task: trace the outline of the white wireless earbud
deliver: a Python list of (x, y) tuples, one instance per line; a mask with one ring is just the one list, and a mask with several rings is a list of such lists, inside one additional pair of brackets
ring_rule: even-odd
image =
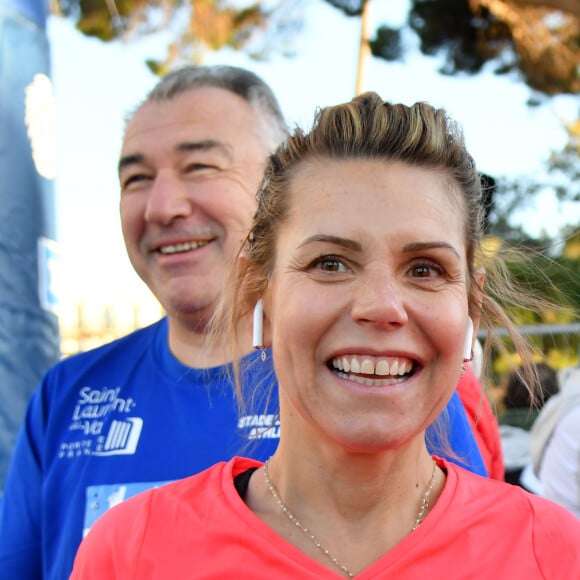
[(261, 297), (257, 302), (254, 308), (253, 315), (253, 348), (258, 349), (263, 348), (263, 302)]
[(470, 361), (472, 357), (472, 352), (473, 332), (474, 330), (472, 318), (468, 316), (467, 332), (464, 345), (464, 352), (463, 354), (464, 362)]

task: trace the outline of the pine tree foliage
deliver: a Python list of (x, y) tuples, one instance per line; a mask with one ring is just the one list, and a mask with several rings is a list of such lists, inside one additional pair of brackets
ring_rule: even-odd
[(529, 85), (548, 94), (569, 93), (580, 93), (580, 2), (567, 0), (536, 0), (525, 2), (518, 0), (468, 0), (475, 16), (484, 22), (498, 21), (504, 24), (509, 30), (516, 57), (514, 64), (524, 75)]
[[(515, 70), (520, 70), (529, 86), (547, 94), (580, 93), (580, 0), (445, 0), (412, 0), (407, 24), (419, 36), (421, 52), (428, 55), (444, 54), (445, 62), (440, 72), (451, 75), (461, 73), (477, 74), (485, 63), (493, 60), (496, 64), (496, 74), (502, 74)], [(374, 56), (388, 60), (399, 59), (400, 55), (388, 49), (392, 42), (392, 36), (384, 36), (389, 29), (379, 25), (375, 38), (369, 39)], [(388, 39), (384, 47), (381, 38)], [(326, 0), (333, 5), (337, 2)]]
[(231, 0), (53, 0), (57, 3), (53, 11), (75, 20), (77, 29), (86, 35), (96, 37), (105, 42), (113, 40), (151, 33), (171, 27), (175, 32), (164, 59), (146, 62), (155, 74), (163, 74), (172, 67), (184, 62), (203, 62), (206, 51), (215, 51), (225, 47), (246, 51), (253, 58), (263, 58), (271, 52), (291, 53), (291, 40), (299, 34), (303, 23), (302, 3), (290, 0), (243, 2)]
[[(519, 69), (530, 86), (547, 94), (580, 93), (580, 0), (411, 0), (407, 25), (418, 34), (422, 51), (426, 54), (443, 53), (446, 61), (441, 70), (444, 74), (477, 73), (485, 63), (493, 59), (497, 64), (497, 74)], [(287, 52), (287, 38), (300, 32), (303, 18), (303, 2), (296, 0), (261, 1), (221, 0), (53, 0), (61, 13), (75, 20), (77, 28), (85, 34), (107, 41), (133, 34), (145, 33), (165, 27), (178, 16), (188, 22), (184, 30), (178, 32), (168, 48), (166, 59), (158, 63), (161, 72), (179, 58), (202, 61), (204, 52), (228, 46), (263, 59), (271, 50)], [(400, 31), (380, 24), (367, 41), (375, 57), (391, 60), (402, 58)], [(362, 17), (366, 6), (391, 0), (323, 0), (347, 16)], [(256, 49), (256, 37), (267, 39)], [(279, 37), (286, 38), (280, 49)]]

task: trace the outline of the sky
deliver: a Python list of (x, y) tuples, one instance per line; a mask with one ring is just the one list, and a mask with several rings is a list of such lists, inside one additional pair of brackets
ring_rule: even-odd
[[(109, 44), (80, 35), (69, 21), (50, 16), (47, 29), (51, 50), (52, 74), (57, 111), (57, 172), (55, 183), (57, 206), (57, 236), (61, 258), (59, 294), (62, 302), (136, 302), (150, 306), (155, 304), (143, 283), (137, 278), (126, 256), (118, 214), (119, 188), (116, 170), (125, 118), (157, 81), (144, 64), (147, 58), (163, 59), (168, 33)], [(369, 61), (363, 89), (376, 91), (385, 99), (409, 104), (423, 100), (445, 108), (464, 128), (467, 145), (481, 170), (493, 175), (520, 176), (539, 174), (551, 150), (561, 149), (567, 140), (563, 124), (578, 118), (579, 96), (541, 97), (513, 75), (498, 77), (488, 72), (474, 76), (445, 77), (437, 73), (439, 58), (421, 56), (418, 51), (409, 51), (403, 62), (391, 63), (374, 58)], [(207, 54), (207, 64), (231, 64), (249, 68), (264, 78), (274, 90), (290, 125), (308, 126), (317, 107), (345, 102), (354, 96), (359, 38), (359, 19), (348, 18), (321, 0), (303, 0), (307, 17), (296, 56), (289, 58), (278, 55), (265, 62), (255, 62), (243, 54), (228, 50)], [(558, 208), (548, 196), (518, 215), (517, 222), (524, 224), (531, 235), (539, 234), (543, 228), (553, 235), (567, 208)], [(401, 24), (406, 16), (407, 0), (374, 0), (371, 4), (371, 31), (377, 23)], [(539, 98), (541, 105), (530, 109), (525, 103), (532, 96)], [(419, 42), (410, 34), (404, 40), (410, 48)]]

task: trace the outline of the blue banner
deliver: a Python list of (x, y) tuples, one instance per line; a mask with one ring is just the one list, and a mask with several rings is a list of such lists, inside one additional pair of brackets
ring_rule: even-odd
[(5, 12), (10, 12), (18, 15), (30, 21), (43, 29), (45, 28), (49, 5), (48, 0), (0, 0), (0, 11)]
[(27, 0), (0, 0), (0, 490), (2, 488), (17, 432), (22, 422), (28, 400), (45, 371), (59, 359), (58, 320), (56, 316), (58, 255), (55, 239), (56, 233), (54, 179), (56, 168), (56, 110), (50, 74), (49, 45), (45, 30), (47, 11), (46, 3)]

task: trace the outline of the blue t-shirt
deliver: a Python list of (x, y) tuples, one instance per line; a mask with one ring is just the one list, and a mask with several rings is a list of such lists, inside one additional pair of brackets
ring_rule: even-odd
[[(163, 320), (103, 347), (62, 360), (50, 370), (30, 401), (25, 420), (18, 437), (0, 506), (0, 571), (3, 580), (39, 579), (52, 580), (68, 578), (78, 545), (96, 518), (109, 508), (140, 491), (193, 474), (235, 455), (247, 455), (264, 461), (275, 451), (279, 438), (277, 389), (269, 399), (266, 395), (274, 381), (270, 353), (265, 363), (256, 352), (243, 358), (242, 365), (246, 370), (243, 390), (248, 394), (259, 387), (245, 410), (238, 411), (231, 375), (231, 365), (206, 369), (192, 369), (179, 363), (169, 351), (167, 319)], [(485, 474), (483, 463), (460, 400), (455, 394), (447, 408), (451, 448), (474, 471)]]

